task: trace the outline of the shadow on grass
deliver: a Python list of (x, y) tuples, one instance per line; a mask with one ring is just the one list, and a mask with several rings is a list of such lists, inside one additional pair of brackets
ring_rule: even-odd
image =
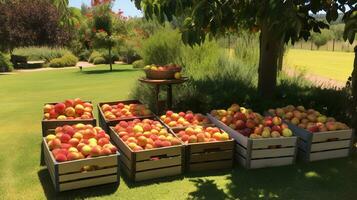
[(82, 73), (91, 75), (92, 74), (101, 74), (112, 73), (125, 72), (140, 71), (137, 69), (114, 69), (111, 71), (108, 69), (102, 69), (104, 70), (100, 69), (101, 70), (96, 69), (98, 70), (91, 70), (79, 71)]
[(38, 176), (42, 185), (45, 194), (47, 199), (83, 199), (91, 197), (98, 197), (112, 194), (116, 192), (118, 190), (119, 184), (109, 184), (92, 187), (67, 191), (62, 192), (58, 193), (55, 191), (54, 186), (49, 173), (47, 169), (45, 168), (38, 171)]

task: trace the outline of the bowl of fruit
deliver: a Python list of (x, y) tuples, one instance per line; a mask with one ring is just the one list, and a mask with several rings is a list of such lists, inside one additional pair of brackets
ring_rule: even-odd
[(182, 68), (178, 65), (174, 64), (170, 64), (166, 65), (162, 65), (164, 66), (156, 65), (148, 65), (144, 67), (144, 70), (148, 79), (154, 79), (158, 80), (167, 79), (179, 79), (181, 78), (181, 74), (180, 73)]

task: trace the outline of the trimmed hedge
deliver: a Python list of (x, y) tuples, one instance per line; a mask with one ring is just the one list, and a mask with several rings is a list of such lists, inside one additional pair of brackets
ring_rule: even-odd
[(132, 63), (133, 67), (134, 68), (143, 68), (145, 65), (144, 59), (143, 61), (142, 59), (140, 60), (135, 61)]
[(70, 54), (72, 53), (68, 50), (64, 48), (59, 48), (41, 47), (25, 47), (21, 48), (15, 48), (12, 54), (14, 55), (23, 56), (27, 57), (27, 60), (30, 61), (34, 61), (43, 60), (47, 62), (47, 63), (54, 59), (55, 58), (60, 58), (64, 56), (66, 54)]
[(60, 58), (56, 58), (51, 60), (49, 64), (50, 67), (54, 67), (55, 68), (60, 67), (64, 67), (75, 66), (78, 61), (78, 58), (72, 54), (71, 53), (67, 53), (69, 54), (66, 54)]
[(8, 72), (13, 70), (13, 65), (10, 60), (10, 56), (1, 52), (0, 53), (0, 72)]

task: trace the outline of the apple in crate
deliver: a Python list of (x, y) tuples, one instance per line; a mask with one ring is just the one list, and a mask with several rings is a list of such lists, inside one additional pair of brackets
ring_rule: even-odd
[(148, 116), (152, 114), (148, 107), (142, 104), (129, 104), (119, 103), (115, 105), (103, 104), (101, 107), (102, 110), (106, 119), (110, 119), (125, 118), (140, 116)]
[(185, 143), (207, 142), (224, 141), (226, 141), (230, 139), (229, 135), (225, 132), (216, 127), (207, 127), (198, 126), (194, 127), (189, 127), (184, 130), (179, 131), (176, 135)]
[(61, 120), (82, 119), (91, 119), (93, 118), (92, 113), (93, 107), (91, 103), (85, 102), (80, 99), (81, 98), (77, 98), (75, 99), (68, 99), (63, 102), (57, 103), (54, 105), (48, 104), (44, 105), (43, 109), (44, 113), (44, 119), (47, 120)]
[(210, 123), (209, 119), (205, 116), (199, 113), (194, 113), (191, 111), (182, 112), (176, 113), (172, 111), (168, 110), (170, 111), (166, 111), (165, 115), (162, 115), (160, 118), (162, 121), (170, 127), (185, 127), (189, 126), (206, 124)]
[(141, 151), (141, 150), (165, 147), (181, 144), (180, 140), (170, 133), (168, 131), (159, 121), (148, 119), (139, 120), (141, 119), (136, 119), (131, 121), (120, 121), (114, 128), (119, 137), (128, 145), (128, 147), (134, 151)]
[(281, 108), (271, 109), (267, 110), (271, 115), (276, 116), (280, 116), (285, 120), (303, 129), (305, 129), (312, 133), (316, 132), (320, 132), (340, 130), (344, 130), (351, 129), (345, 124), (337, 121), (332, 117), (328, 117), (313, 109), (307, 109), (303, 106), (297, 106), (290, 105)]
[(77, 124), (72, 126), (68, 125), (60, 126), (55, 129), (55, 133), (46, 136), (46, 141), (48, 146), (57, 162), (62, 162), (67, 161), (107, 155), (114, 154), (116, 153), (117, 149), (114, 145), (110, 144), (109, 137), (102, 128), (98, 127), (94, 127), (91, 125)]

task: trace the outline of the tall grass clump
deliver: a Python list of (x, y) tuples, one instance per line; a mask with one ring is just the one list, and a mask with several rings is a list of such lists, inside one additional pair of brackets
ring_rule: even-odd
[(22, 47), (20, 48), (15, 48), (12, 54), (15, 55), (22, 56), (26, 56), (29, 62), (30, 61), (34, 61), (43, 60), (47, 62), (49, 62), (53, 59), (56, 58), (60, 58), (64, 56), (66, 54), (70, 54), (72, 53), (68, 50), (64, 48), (60, 48), (40, 47)]

